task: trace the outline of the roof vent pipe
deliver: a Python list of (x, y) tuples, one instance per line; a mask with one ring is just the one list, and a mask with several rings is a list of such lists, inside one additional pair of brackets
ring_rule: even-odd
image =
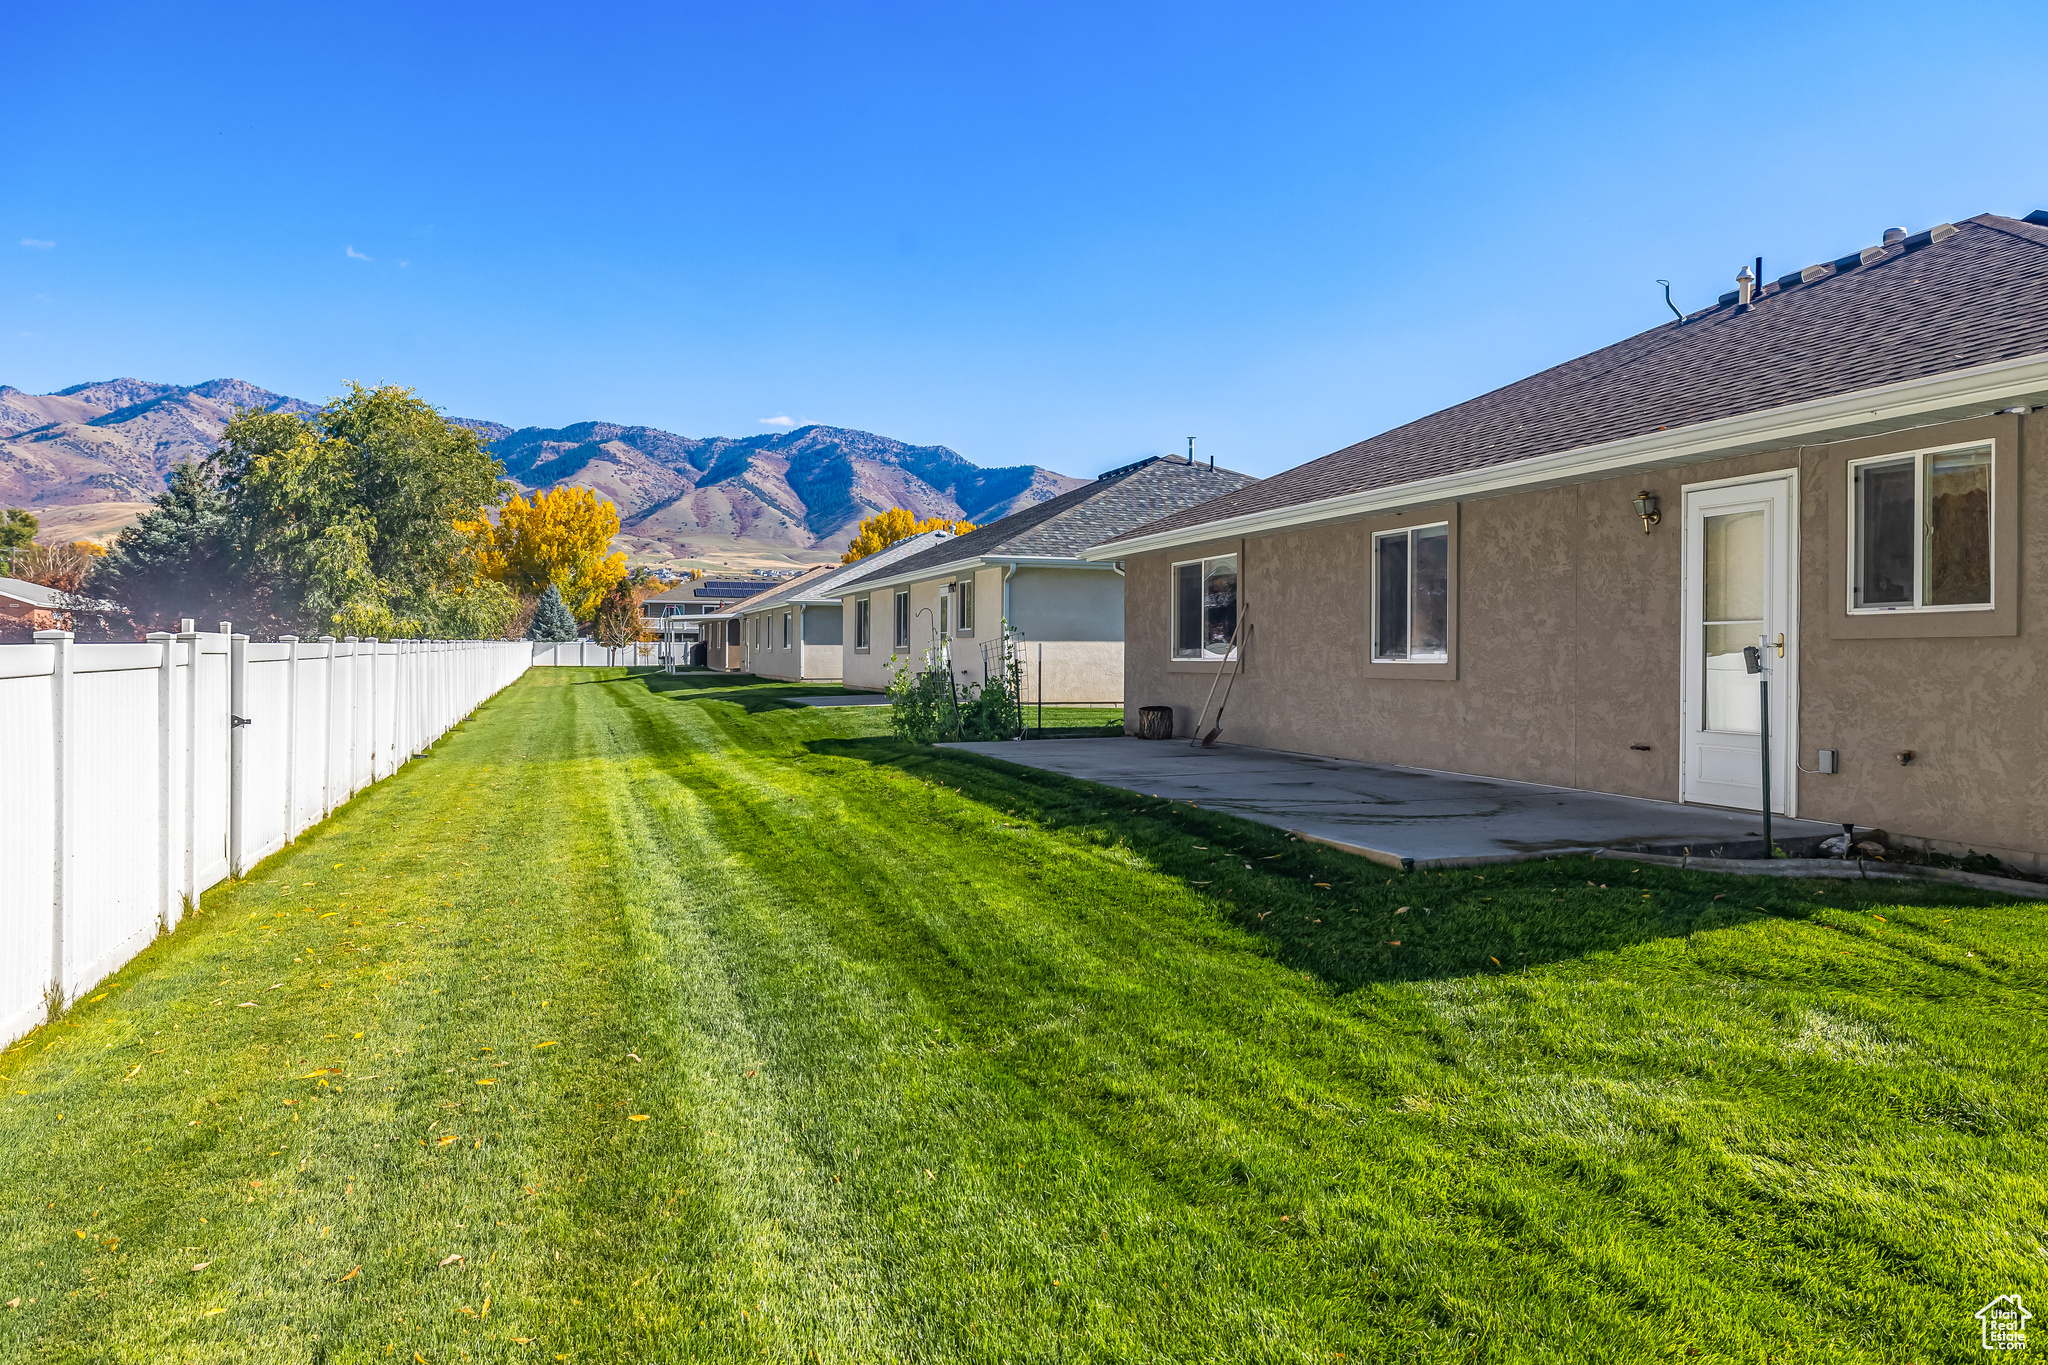
[(1745, 266), (1734, 279), (1738, 289), (1738, 307), (1745, 308), (1751, 305), (1756, 278)]
[(1907, 235), (1906, 230), (1900, 227), (1892, 227), (1884, 230), (1881, 241), (1883, 245), (1888, 246), (1901, 242)]

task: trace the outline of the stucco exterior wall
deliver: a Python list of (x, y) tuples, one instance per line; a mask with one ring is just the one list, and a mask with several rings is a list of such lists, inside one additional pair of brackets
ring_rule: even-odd
[[(1398, 677), (1369, 666), (1368, 549), (1373, 531), (1416, 522), (1414, 513), (1147, 554), (1126, 561), (1125, 701), (1133, 730), (1138, 705), (1174, 705), (1177, 733), (1189, 733), (1217, 667), (1170, 661), (1170, 565), (1205, 553), (1241, 552), (1241, 599), (1252, 633), (1229, 705), (1224, 738), (1232, 742), (1672, 800), (1680, 798), (1683, 486), (1792, 470), (1797, 501), (1798, 758), (1810, 770), (1820, 747), (1841, 750), (1841, 775), (1799, 774), (1796, 803), (1801, 817), (1872, 825), (1946, 849), (1977, 848), (2025, 866), (2048, 866), (2048, 453), (2048, 414), (1984, 419), (1834, 445), (1808, 447), (1465, 502), (1452, 509), (1456, 537), (1454, 677)], [(1994, 554), (1998, 613), (1870, 622), (1843, 609), (1848, 459), (1988, 437), (2001, 444)], [(1630, 503), (1639, 488), (1657, 494), (1665, 518), (1647, 536)], [(1872, 628), (1921, 633), (1867, 638)]]

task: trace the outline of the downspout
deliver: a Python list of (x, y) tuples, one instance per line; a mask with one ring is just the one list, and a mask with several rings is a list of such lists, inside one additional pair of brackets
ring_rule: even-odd
[(1013, 562), (1006, 565), (1002, 582), (1003, 605), (1002, 609), (1003, 621), (1015, 626), (1011, 608), (1012, 597), (1011, 590), (1011, 579), (1018, 566)]

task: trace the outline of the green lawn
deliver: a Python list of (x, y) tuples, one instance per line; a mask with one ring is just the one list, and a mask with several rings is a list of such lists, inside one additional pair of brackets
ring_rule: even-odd
[(1408, 878), (1251, 824), (888, 739), (881, 710), (794, 708), (770, 685), (538, 669), (419, 760), (202, 908), (88, 1001), (0, 1058), (0, 1304), (0, 1357), (39, 1361), (1328, 1361), (1957, 1360), (1978, 1358), (1973, 1310), (2002, 1292), (2048, 1297), (2048, 1144), (2043, 1144), (2044, 910), (1943, 887), (1747, 880), (1576, 859)]

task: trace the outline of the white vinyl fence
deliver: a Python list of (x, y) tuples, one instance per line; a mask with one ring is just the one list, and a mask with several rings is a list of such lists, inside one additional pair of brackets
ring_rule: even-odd
[(587, 641), (556, 643), (535, 642), (531, 645), (533, 666), (568, 666), (591, 667), (618, 666), (657, 666), (664, 662), (659, 642), (645, 642), (613, 648)]
[(0, 646), (0, 1044), (14, 1040), (113, 972), (179, 919), (208, 886), (246, 871), (435, 740), (528, 668), (533, 647), (526, 642), (332, 640), (258, 643), (228, 631), (199, 633), (187, 621), (181, 634), (154, 634), (141, 644), (80, 644), (67, 632), (38, 632), (32, 645)]

